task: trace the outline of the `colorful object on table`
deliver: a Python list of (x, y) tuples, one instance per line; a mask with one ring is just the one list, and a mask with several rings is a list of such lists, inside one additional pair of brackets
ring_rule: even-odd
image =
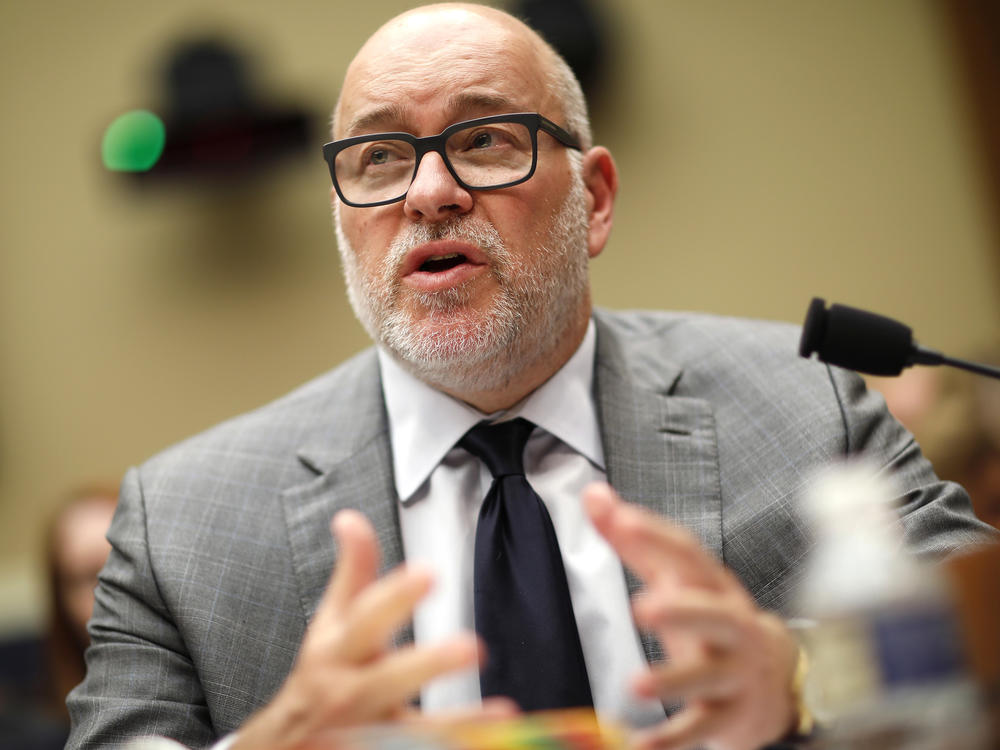
[(145, 110), (134, 110), (117, 117), (105, 131), (101, 149), (103, 163), (107, 169), (115, 171), (138, 172), (148, 171), (156, 164), (163, 152), (166, 139), (166, 131), (163, 123), (157, 115)]
[(558, 711), (531, 713), (512, 718), (443, 723), (435, 727), (430, 716), (425, 724), (413, 725), (397, 724), (363, 728), (336, 733), (332, 746), (349, 750), (486, 750), (625, 750), (625, 732), (617, 723), (599, 723), (593, 711), (584, 708)]

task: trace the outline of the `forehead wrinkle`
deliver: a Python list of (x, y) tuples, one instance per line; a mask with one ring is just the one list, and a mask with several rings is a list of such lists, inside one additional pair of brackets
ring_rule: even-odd
[[(444, 111), (452, 115), (454, 122), (488, 114), (507, 114), (523, 111), (527, 108), (514, 99), (498, 93), (486, 91), (460, 91), (449, 96)], [(407, 110), (401, 103), (395, 102), (381, 105), (355, 115), (347, 125), (343, 136), (348, 137), (366, 132), (379, 132), (398, 131), (402, 128), (406, 133)]]

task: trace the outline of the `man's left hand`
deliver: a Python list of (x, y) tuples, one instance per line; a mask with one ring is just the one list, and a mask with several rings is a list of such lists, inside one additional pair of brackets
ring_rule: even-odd
[(760, 609), (733, 573), (705, 550), (690, 532), (622, 500), (607, 484), (592, 484), (584, 492), (584, 504), (594, 524), (623, 560), (647, 585), (632, 604), (637, 624), (659, 637), (670, 661), (652, 667), (638, 676), (633, 685), (639, 696), (684, 701), (683, 709), (658, 726), (637, 732), (633, 739), (637, 748), (673, 749), (707, 747), (716, 750), (755, 750), (786, 735), (795, 726), (796, 709), (792, 686), (798, 651), (795, 638), (779, 617)]

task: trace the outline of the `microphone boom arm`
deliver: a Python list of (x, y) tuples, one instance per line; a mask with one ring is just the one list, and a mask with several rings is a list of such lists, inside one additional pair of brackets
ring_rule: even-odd
[(917, 345), (909, 364), (922, 365), (947, 365), (985, 376), (1000, 379), (1000, 368), (947, 356), (939, 352)]
[(820, 361), (874, 375), (891, 376), (899, 375), (905, 368), (914, 365), (947, 365), (1000, 380), (1000, 368), (950, 357), (939, 352), (919, 345), (914, 341), (910, 327), (890, 318), (855, 308), (834, 304), (828, 310), (824, 299), (814, 298), (810, 304), (804, 324), (799, 349), (800, 356), (808, 358), (815, 352)]

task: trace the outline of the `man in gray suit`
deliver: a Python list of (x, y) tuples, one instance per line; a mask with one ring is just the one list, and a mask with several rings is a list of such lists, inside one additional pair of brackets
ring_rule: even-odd
[[(635, 725), (637, 747), (714, 747), (748, 750), (795, 734), (801, 718), (792, 686), (799, 650), (779, 614), (788, 613), (808, 543), (795, 502), (814, 469), (846, 455), (863, 453), (894, 472), (905, 492), (900, 511), (908, 545), (919, 554), (933, 557), (987, 536), (959, 487), (939, 483), (910, 437), (853, 375), (795, 358), (795, 331), (786, 326), (686, 315), (593, 312), (586, 265), (605, 245), (612, 223), (617, 174), (610, 152), (592, 144), (582, 93), (565, 63), (520, 21), (481, 6), (445, 5), (411, 11), (389, 22), (367, 41), (349, 68), (335, 114), (334, 142), (324, 147), (334, 181), (332, 199), (350, 300), (377, 346), (278, 401), (172, 448), (127, 475), (110, 537), (114, 549), (98, 589), (87, 680), (71, 695), (72, 747), (110, 746), (153, 733), (198, 747), (229, 736), (234, 748), (320, 747), (332, 729), (408, 716), (416, 696), (425, 712), (473, 706), (472, 711), (509, 712), (510, 703), (480, 700), (477, 672), (482, 653), (473, 631), (471, 555), (477, 513), (491, 478), (480, 461), (457, 443), (479, 421), (527, 417), (536, 425), (524, 451), (525, 472), (553, 517), (596, 710)], [(679, 699), (685, 706), (667, 721), (663, 706)], [(628, 597), (641, 588), (645, 594), (631, 611)]]

